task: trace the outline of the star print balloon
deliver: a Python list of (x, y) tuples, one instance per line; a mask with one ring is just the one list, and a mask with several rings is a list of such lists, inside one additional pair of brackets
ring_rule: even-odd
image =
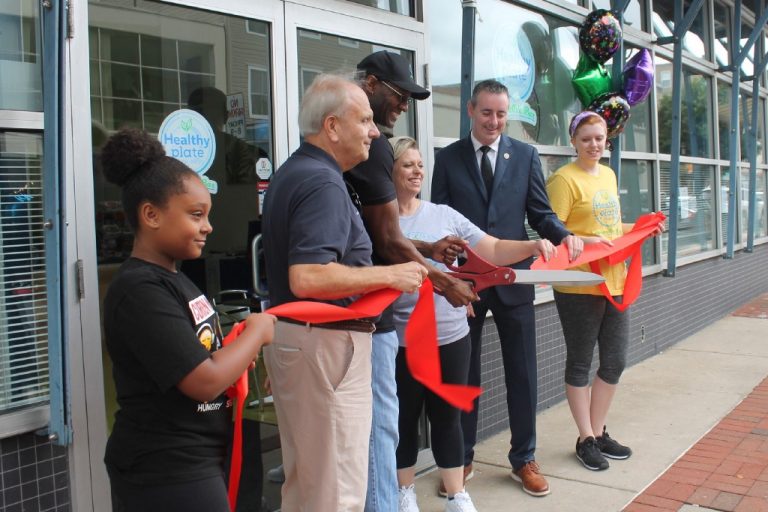
[(588, 109), (595, 112), (605, 120), (608, 129), (606, 138), (611, 139), (619, 135), (624, 129), (626, 123), (630, 116), (630, 106), (626, 99), (622, 94), (615, 92), (610, 92), (600, 96), (592, 102)]
[(592, 59), (601, 64), (607, 62), (618, 49), (622, 38), (622, 31), (620, 23), (611, 10), (599, 9), (590, 13), (580, 27), (579, 36), (580, 45), (583, 52)]

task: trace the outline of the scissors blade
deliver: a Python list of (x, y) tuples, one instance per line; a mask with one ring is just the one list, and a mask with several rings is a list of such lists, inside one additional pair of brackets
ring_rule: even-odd
[(514, 269), (514, 284), (544, 284), (564, 286), (583, 286), (600, 284), (605, 281), (605, 277), (590, 272), (559, 270), (522, 270)]

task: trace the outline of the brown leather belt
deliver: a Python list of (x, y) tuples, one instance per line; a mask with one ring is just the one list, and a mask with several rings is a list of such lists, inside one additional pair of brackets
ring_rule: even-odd
[(375, 330), (375, 324), (369, 320), (350, 320), (320, 323), (314, 323), (304, 322), (288, 318), (280, 317), (279, 321), (297, 325), (323, 329), (350, 331), (368, 333), (373, 333)]

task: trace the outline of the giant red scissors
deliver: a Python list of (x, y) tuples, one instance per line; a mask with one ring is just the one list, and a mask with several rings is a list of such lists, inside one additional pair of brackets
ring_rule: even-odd
[(561, 270), (537, 270), (517, 269), (493, 264), (482, 258), (470, 248), (466, 247), (464, 251), (467, 260), (459, 266), (447, 265), (450, 270), (449, 275), (472, 283), (474, 291), (478, 292), (492, 286), (518, 284), (544, 284), (566, 286), (583, 286), (600, 284), (604, 282), (604, 277), (594, 273), (588, 272)]

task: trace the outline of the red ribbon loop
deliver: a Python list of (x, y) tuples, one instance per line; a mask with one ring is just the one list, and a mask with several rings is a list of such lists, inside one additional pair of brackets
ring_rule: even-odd
[(604, 261), (610, 266), (631, 259), (627, 274), (621, 303), (615, 302), (605, 282), (599, 285), (604, 296), (620, 311), (624, 311), (639, 297), (642, 287), (642, 245), (645, 240), (653, 236), (659, 225), (666, 220), (666, 216), (661, 212), (655, 212), (640, 216), (630, 232), (616, 239), (612, 240), (613, 246), (607, 246), (603, 244), (592, 244), (586, 245), (581, 255), (575, 261), (568, 261), (568, 253), (562, 245), (556, 256), (548, 261), (539, 258), (531, 265), (531, 269), (538, 270), (550, 269), (555, 270), (562, 270), (588, 263), (592, 272), (601, 274), (599, 261)]
[[(443, 383), (437, 341), (437, 333), (432, 282), (426, 278), (419, 290), (419, 296), (406, 328), (406, 363), (415, 379), (450, 404), (467, 412), (472, 411), (474, 399), (483, 392), (480, 387)], [(346, 320), (376, 317), (402, 294), (394, 289), (382, 289), (364, 295), (346, 307), (311, 301), (299, 301), (282, 304), (264, 311), (277, 316), (310, 323), (322, 323)], [(247, 370), (226, 392), (237, 401), (229, 485), (229, 501), (231, 510), (235, 511), (242, 464), (242, 411), (248, 391)], [(244, 329), (244, 323), (237, 324), (223, 341), (224, 347), (233, 341)]]

